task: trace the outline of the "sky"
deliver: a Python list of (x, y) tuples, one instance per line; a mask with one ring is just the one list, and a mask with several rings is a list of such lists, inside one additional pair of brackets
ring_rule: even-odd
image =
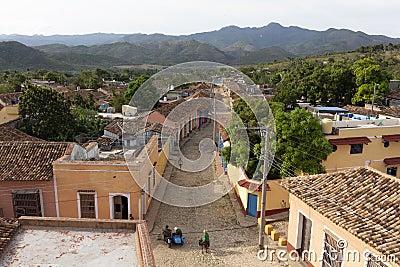
[(301, 0), (241, 0), (146, 0), (142, 1), (132, 0), (94, 0), (17, 0), (11, 1), (7, 0), (1, 3), (0, 28), (0, 34), (48, 35), (59, 34), (114, 33), (158, 33), (178, 35), (217, 30), (225, 26), (234, 25), (242, 27), (262, 27), (274, 21), (284, 26), (297, 26), (308, 29), (322, 31), (330, 28), (345, 29), (356, 31), (362, 31), (368, 34), (379, 34), (391, 37), (400, 37), (400, 0), (394, 0)]

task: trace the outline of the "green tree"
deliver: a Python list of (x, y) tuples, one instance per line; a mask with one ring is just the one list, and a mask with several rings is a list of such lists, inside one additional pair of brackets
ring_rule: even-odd
[(274, 109), (274, 115), (277, 133), (276, 152), (277, 161), (281, 168), (280, 171), (274, 166), (270, 174), (272, 176), (279, 174), (282, 178), (288, 174), (294, 175), (299, 170), (305, 173), (312, 174), (322, 173), (326, 171), (321, 164), (333, 150), (322, 132), (322, 128), (319, 122), (318, 118), (313, 117), (311, 113), (304, 109), (297, 108), (289, 112), (285, 112), (280, 109)]
[(8, 77), (8, 82), (10, 89), (16, 92), (20, 92), (21, 91), (21, 87), (23, 83), (27, 80), (27, 77), (24, 75), (20, 73), (14, 72), (16, 73), (11, 73)]
[(71, 111), (74, 119), (75, 121), (76, 128), (75, 129), (75, 135), (80, 134), (84, 134), (90, 136), (98, 136), (102, 134), (106, 123), (102, 118), (97, 115), (97, 111), (90, 109), (86, 109), (79, 106), (77, 107)]
[[(325, 172), (324, 168), (321, 163), (324, 161), (332, 150), (322, 131), (318, 118), (314, 118), (311, 113), (303, 109), (297, 108), (289, 112), (284, 112), (284, 103), (271, 103), (270, 107), (273, 112), (276, 129), (276, 140), (269, 138), (269, 150), (275, 145), (275, 159), (270, 159), (272, 167), (268, 175), (271, 178), (275, 178), (298, 174), (296, 171), (300, 170), (305, 173), (312, 174)], [(261, 138), (258, 130), (242, 129), (244, 127), (257, 127), (258, 123), (255, 122), (255, 118), (261, 118), (262, 125), (271, 125), (264, 120), (269, 116), (255, 116), (253, 112), (266, 111), (260, 103), (252, 104), (254, 110), (251, 110), (243, 100), (239, 100), (234, 106), (235, 111), (242, 123), (239, 123), (237, 119), (233, 119), (227, 126), (227, 131), (231, 139), (231, 148), (222, 150), (222, 156), (233, 165), (242, 167), (246, 170), (246, 174), (254, 179), (260, 179), (262, 169), (256, 169), (259, 159), (264, 148), (264, 143)], [(243, 137), (247, 136), (248, 141)]]
[(27, 88), (24, 94), (20, 99), (19, 106), (19, 113), (22, 119), (23, 123), (22, 129), (26, 131), (27, 133), (40, 138), (51, 141), (61, 141), (72, 140), (75, 128), (74, 120), (70, 110), (70, 103), (64, 99), (64, 97), (55, 90), (50, 88), (44, 88), (32, 85), (27, 85)]
[(150, 77), (150, 76), (146, 74), (143, 74), (131, 82), (129, 82), (127, 91), (125, 93), (125, 100), (126, 98), (129, 102), (131, 100), (133, 96), (143, 83), (147, 81)]
[(379, 65), (373, 59), (369, 58), (365, 58), (360, 60), (355, 61), (352, 67), (352, 70), (355, 76), (355, 83), (357, 87), (357, 91), (351, 100), (353, 104), (361, 105), (367, 103), (371, 103), (373, 98), (374, 90), (374, 84), (380, 84), (376, 88), (375, 103), (380, 104), (382, 103), (382, 99), (389, 93), (388, 83), (389, 83), (388, 78), (386, 74)]
[(62, 74), (57, 72), (49, 71), (51, 72), (47, 72), (44, 76), (43, 74), (43, 80), (55, 81), (55, 82), (60, 84), (65, 82), (66, 80), (66, 79), (65, 75)]
[(75, 107), (80, 107), (84, 109), (87, 109), (96, 110), (96, 108), (93, 94), (91, 93), (89, 93), (87, 98), (84, 98), (80, 93), (76, 93), (74, 96), (73, 100), (72, 102)]
[(125, 95), (122, 93), (116, 93), (114, 90), (112, 93), (113, 96), (111, 101), (110, 102), (111, 106), (114, 107), (116, 113), (117, 112), (122, 112), (122, 106), (129, 103), (130, 102), (125, 99)]
[(84, 70), (78, 75), (80, 76), (75, 79), (74, 84), (76, 86), (80, 86), (81, 88), (96, 89), (100, 88), (102, 84), (102, 80), (101, 79), (96, 73), (96, 71)]

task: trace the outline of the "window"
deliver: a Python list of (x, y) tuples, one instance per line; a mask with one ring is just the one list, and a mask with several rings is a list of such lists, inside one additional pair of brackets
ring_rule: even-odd
[[(301, 254), (310, 250), (312, 227), (312, 221), (301, 213), (299, 213), (299, 222), (298, 226), (299, 234), (297, 242), (299, 242), (297, 244)], [(303, 255), (307, 256), (307, 252)]]
[(363, 144), (351, 144), (350, 154), (361, 154), (363, 149)]
[(388, 168), (387, 169), (387, 174), (391, 175), (396, 177), (397, 175), (397, 167), (390, 167)]
[(379, 259), (380, 258), (375, 256), (371, 253), (370, 252), (367, 256), (367, 262), (366, 267), (387, 267), (387, 265)]
[(326, 229), (324, 233), (323, 252), (323, 258), (322, 267), (339, 267), (342, 265), (343, 257), (343, 248), (338, 246), (338, 241), (340, 240), (328, 231)]
[(84, 191), (82, 190), (83, 191), (78, 191), (79, 208), (80, 214), (80, 218), (96, 218), (96, 210), (95, 191), (89, 190)]
[(337, 150), (337, 146), (336, 145), (332, 145), (332, 152), (338, 151)]
[(42, 216), (40, 197), (40, 193), (39, 190), (16, 190), (12, 192), (12, 197), (15, 217), (26, 216)]

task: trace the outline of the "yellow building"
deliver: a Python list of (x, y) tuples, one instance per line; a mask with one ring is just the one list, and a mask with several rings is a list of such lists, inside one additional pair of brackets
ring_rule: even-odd
[(131, 213), (135, 219), (142, 219), (147, 210), (152, 199), (148, 193), (154, 193), (164, 171), (169, 153), (169, 142), (167, 142), (162, 151), (158, 152), (158, 136), (153, 136), (139, 154), (134, 155), (134, 160), (125, 160), (128, 156), (129, 151), (123, 155), (109, 154), (107, 158), (96, 158), (96, 155), (92, 160), (80, 161), (72, 161), (61, 158), (53, 163), (56, 198), (57, 216), (62, 217), (108, 219), (128, 219)]
[(370, 166), (382, 172), (390, 174), (400, 178), (400, 170), (398, 170), (400, 163), (400, 119), (382, 115), (378, 117), (370, 117), (353, 114), (341, 114), (335, 116), (336, 120), (326, 119), (322, 120), (322, 127), (326, 137), (332, 146), (333, 151), (323, 163), (328, 173), (340, 170), (362, 166)]
[(400, 209), (400, 179), (380, 172), (367, 166), (333, 173), (283, 179), (282, 184), (290, 193), (290, 209), (287, 245), (288, 254), (291, 259), (305, 260), (310, 266), (389, 267), (400, 266), (400, 223), (399, 219)]
[[(228, 172), (229, 180), (233, 188), (240, 206), (244, 215), (246, 215), (259, 218), (261, 214), (262, 186), (261, 181), (248, 179), (243, 169), (232, 165), (228, 163)], [(265, 213), (267, 216), (289, 211), (289, 193), (279, 185), (280, 180), (269, 180), (267, 183), (266, 206)]]
[(6, 123), (13, 120), (18, 118), (19, 117), (18, 108), (18, 100), (22, 93), (9, 93), (5, 94), (0, 94), (0, 124)]

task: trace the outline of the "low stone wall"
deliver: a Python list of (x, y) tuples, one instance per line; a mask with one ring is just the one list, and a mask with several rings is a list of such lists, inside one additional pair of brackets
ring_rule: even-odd
[(67, 218), (59, 217), (61, 218), (53, 217), (41, 217), (27, 216), (23, 216), (18, 219), (22, 227), (23, 226), (48, 227), (74, 228), (89, 229), (98, 229), (121, 230), (132, 230), (134, 233), (136, 230), (136, 224), (140, 221), (134, 220), (120, 220), (98, 219), (87, 219)]
[(139, 223), (138, 221), (136, 234), (138, 242), (138, 256), (140, 263), (141, 266), (148, 267), (155, 267), (156, 265), (152, 247), (150, 236), (148, 230), (147, 224), (144, 220), (140, 222)]

